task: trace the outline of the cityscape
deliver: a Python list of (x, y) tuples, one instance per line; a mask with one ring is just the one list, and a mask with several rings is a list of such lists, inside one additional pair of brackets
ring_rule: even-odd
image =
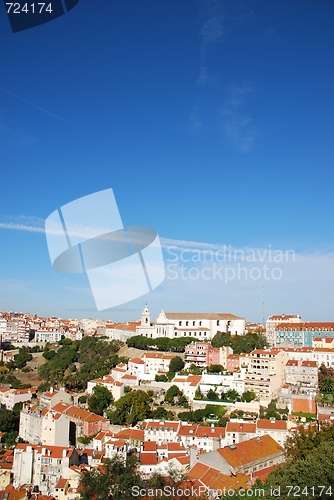
[(131, 457), (136, 459), (136, 473), (142, 482), (131, 484), (131, 495), (145, 497), (153, 486), (152, 478), (172, 477), (173, 483), (165, 481), (163, 489), (165, 495), (177, 486), (176, 498), (219, 497), (248, 491), (257, 498), (265, 497), (266, 479), (287, 460), (284, 448), (299, 433), (311, 428), (317, 432), (334, 422), (334, 322), (303, 322), (299, 314), (270, 315), (265, 324), (248, 322), (246, 318), (229, 313), (206, 313), (166, 312), (162, 309), (154, 322), (146, 304), (138, 321), (118, 323), (103, 319), (65, 319), (13, 312), (0, 312), (1, 357), (0, 416), (2, 450), (0, 454), (0, 488), (16, 494), (15, 498), (53, 498), (75, 500), (94, 493), (96, 477), (106, 463), (118, 464)]
[(277, 499), (334, 500), (334, 235), (333, 231), (334, 1), (308, 0), (51, 0), (47, 2), (4, 2), (0, 5), (1, 64), (0, 91), (0, 500), (178, 500)]

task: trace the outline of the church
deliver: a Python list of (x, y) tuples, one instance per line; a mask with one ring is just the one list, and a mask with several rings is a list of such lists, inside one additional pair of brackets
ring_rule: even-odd
[(165, 337), (170, 339), (189, 336), (196, 338), (200, 341), (211, 340), (218, 331), (223, 332), (228, 332), (234, 335), (243, 335), (245, 332), (245, 319), (228, 313), (184, 313), (166, 312), (162, 309), (159, 314), (155, 323), (150, 321), (150, 313), (146, 304), (141, 315), (140, 325), (136, 326), (136, 335), (140, 335), (149, 338), (158, 338)]

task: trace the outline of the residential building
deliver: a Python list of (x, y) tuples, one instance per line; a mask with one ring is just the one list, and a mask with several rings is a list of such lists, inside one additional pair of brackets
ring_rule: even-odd
[(276, 347), (276, 329), (277, 325), (282, 324), (292, 323), (293, 324), (302, 322), (300, 315), (288, 315), (282, 314), (284, 315), (279, 315), (269, 316), (266, 323), (266, 332), (265, 334), (268, 342), (271, 347)]
[(102, 430), (110, 430), (110, 423), (108, 419), (72, 405), (67, 405), (60, 402), (52, 409), (63, 414), (70, 420), (70, 444), (75, 445), (76, 443), (76, 438), (82, 436), (90, 436), (97, 433)]
[(238, 473), (250, 474), (265, 468), (280, 464), (284, 461), (284, 454), (283, 449), (270, 435), (265, 435), (260, 437), (256, 437), (236, 444), (229, 445), (212, 452), (200, 455), (198, 459), (200, 463), (214, 467), (219, 470), (224, 474), (231, 474), (235, 475)]
[(64, 388), (60, 388), (58, 391), (53, 389), (52, 386), (48, 392), (44, 393), (40, 396), (40, 405), (45, 407), (50, 408), (54, 407), (57, 403), (62, 402), (66, 404), (76, 404), (78, 400), (78, 395), (75, 393)]
[(180, 422), (172, 421), (148, 420), (143, 421), (144, 439), (146, 441), (154, 441), (161, 445), (170, 442), (175, 442), (180, 424)]
[[(222, 473), (215, 467), (211, 467), (199, 462), (197, 462), (190, 470), (187, 474), (188, 479), (194, 482), (189, 487), (194, 486), (199, 492), (208, 493), (209, 498), (211, 497), (216, 498), (220, 492), (225, 491), (248, 490), (251, 486), (250, 477), (242, 473), (238, 473), (234, 475), (227, 475)], [(244, 497), (249, 497), (246, 493)]]
[(227, 360), (229, 355), (233, 354), (232, 347), (226, 346), (219, 348), (213, 348), (210, 342), (193, 342), (185, 347), (185, 366), (187, 369), (190, 365), (194, 364), (197, 366), (205, 368), (215, 364), (219, 364), (228, 370), (227, 365)]
[(256, 435), (260, 437), (265, 436), (263, 435), (268, 435), (274, 439), (277, 443), (283, 447), (288, 436), (288, 424), (287, 420), (278, 420), (274, 418), (269, 419), (257, 419), (256, 424)]
[(316, 391), (318, 387), (318, 369), (317, 365), (315, 361), (311, 361), (293, 360), (289, 359), (285, 366), (285, 383), (294, 386), (296, 386), (301, 389), (307, 389)]
[(30, 401), (33, 396), (37, 391), (37, 387), (33, 388), (23, 389), (11, 389), (5, 392), (3, 396), (1, 404), (6, 407), (7, 410), (12, 410), (15, 404), (18, 403)]
[(249, 362), (244, 382), (244, 390), (254, 392), (259, 398), (271, 400), (274, 392), (282, 386), (284, 382), (284, 368), (288, 360), (288, 356), (287, 352), (273, 348), (271, 349), (257, 349), (251, 352), (249, 356)]
[(64, 334), (64, 330), (62, 329), (52, 329), (45, 327), (43, 327), (35, 332), (35, 336), (34, 341), (38, 343), (44, 342), (55, 343), (59, 342)]
[(333, 339), (334, 337), (334, 322), (298, 322), (294, 323), (281, 323), (276, 326), (275, 331), (275, 347), (312, 347), (313, 340), (314, 338), (323, 337)]
[(124, 376), (122, 375), (121, 381), (116, 380), (111, 376), (106, 375), (101, 378), (94, 379), (90, 381), (88, 381), (87, 386), (87, 394), (93, 394), (94, 387), (100, 385), (108, 389), (112, 395), (115, 402), (124, 395), (124, 389), (125, 385), (132, 385), (129, 383), (125, 383), (125, 380), (122, 379), (126, 375), (126, 371)]
[(316, 337), (312, 339), (312, 347), (320, 348), (324, 347), (325, 348), (334, 349), (334, 338), (320, 337)]
[(199, 386), (202, 377), (200, 376), (196, 376), (192, 375), (184, 376), (177, 375), (172, 381), (172, 384), (177, 386), (184, 394), (188, 399), (189, 401), (193, 401), (196, 391)]
[(226, 428), (225, 445), (231, 445), (240, 443), (256, 437), (256, 422), (239, 421), (233, 420), (227, 423)]
[(18, 486), (24, 484), (30, 484), (37, 485), (42, 493), (53, 493), (60, 477), (67, 477), (67, 471), (71, 465), (79, 465), (79, 457), (77, 452), (74, 448), (58, 447), (54, 446), (44, 447), (28, 444), (17, 444), (14, 453), (13, 474), (14, 478), (13, 485)]
[(46, 408), (28, 405), (25, 405), (20, 412), (19, 435), (21, 438), (31, 444), (37, 445), (60, 446), (69, 446), (70, 423), (68, 418), (60, 413)]

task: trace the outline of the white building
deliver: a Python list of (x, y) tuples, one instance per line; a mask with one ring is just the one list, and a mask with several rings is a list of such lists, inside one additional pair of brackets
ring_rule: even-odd
[(17, 444), (14, 453), (14, 459), (12, 472), (14, 478), (13, 483), (15, 487), (24, 484), (32, 484), (37, 485), (43, 494), (53, 493), (60, 477), (66, 478), (68, 474), (68, 470), (71, 465), (79, 465), (79, 457), (77, 452), (74, 448), (70, 448), (55, 446), (44, 447), (27, 444)]
[(20, 413), (19, 436), (30, 444), (38, 445), (57, 446), (69, 446), (69, 419), (63, 414), (45, 408), (26, 406), (22, 408)]
[(35, 342), (44, 342), (55, 343), (59, 342), (64, 334), (64, 331), (61, 329), (50, 329), (46, 327), (43, 327), (35, 332)]
[(141, 316), (141, 324), (136, 329), (136, 335), (141, 335), (150, 338), (157, 338), (164, 337), (171, 338), (188, 337), (193, 337), (203, 341), (212, 339), (218, 331), (223, 332), (228, 332), (232, 334), (243, 335), (245, 332), (245, 319), (232, 314), (214, 313), (177, 313), (160, 311), (156, 323), (151, 323), (150, 318), (150, 314), (146, 305)]

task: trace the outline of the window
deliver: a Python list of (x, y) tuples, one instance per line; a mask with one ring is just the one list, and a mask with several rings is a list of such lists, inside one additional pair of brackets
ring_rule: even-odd
[(179, 326), (182, 326), (182, 321), (179, 321)]
[(186, 322), (186, 326), (188, 326), (189, 322), (187, 320)]
[(195, 326), (195, 321), (193, 321), (193, 326)]

